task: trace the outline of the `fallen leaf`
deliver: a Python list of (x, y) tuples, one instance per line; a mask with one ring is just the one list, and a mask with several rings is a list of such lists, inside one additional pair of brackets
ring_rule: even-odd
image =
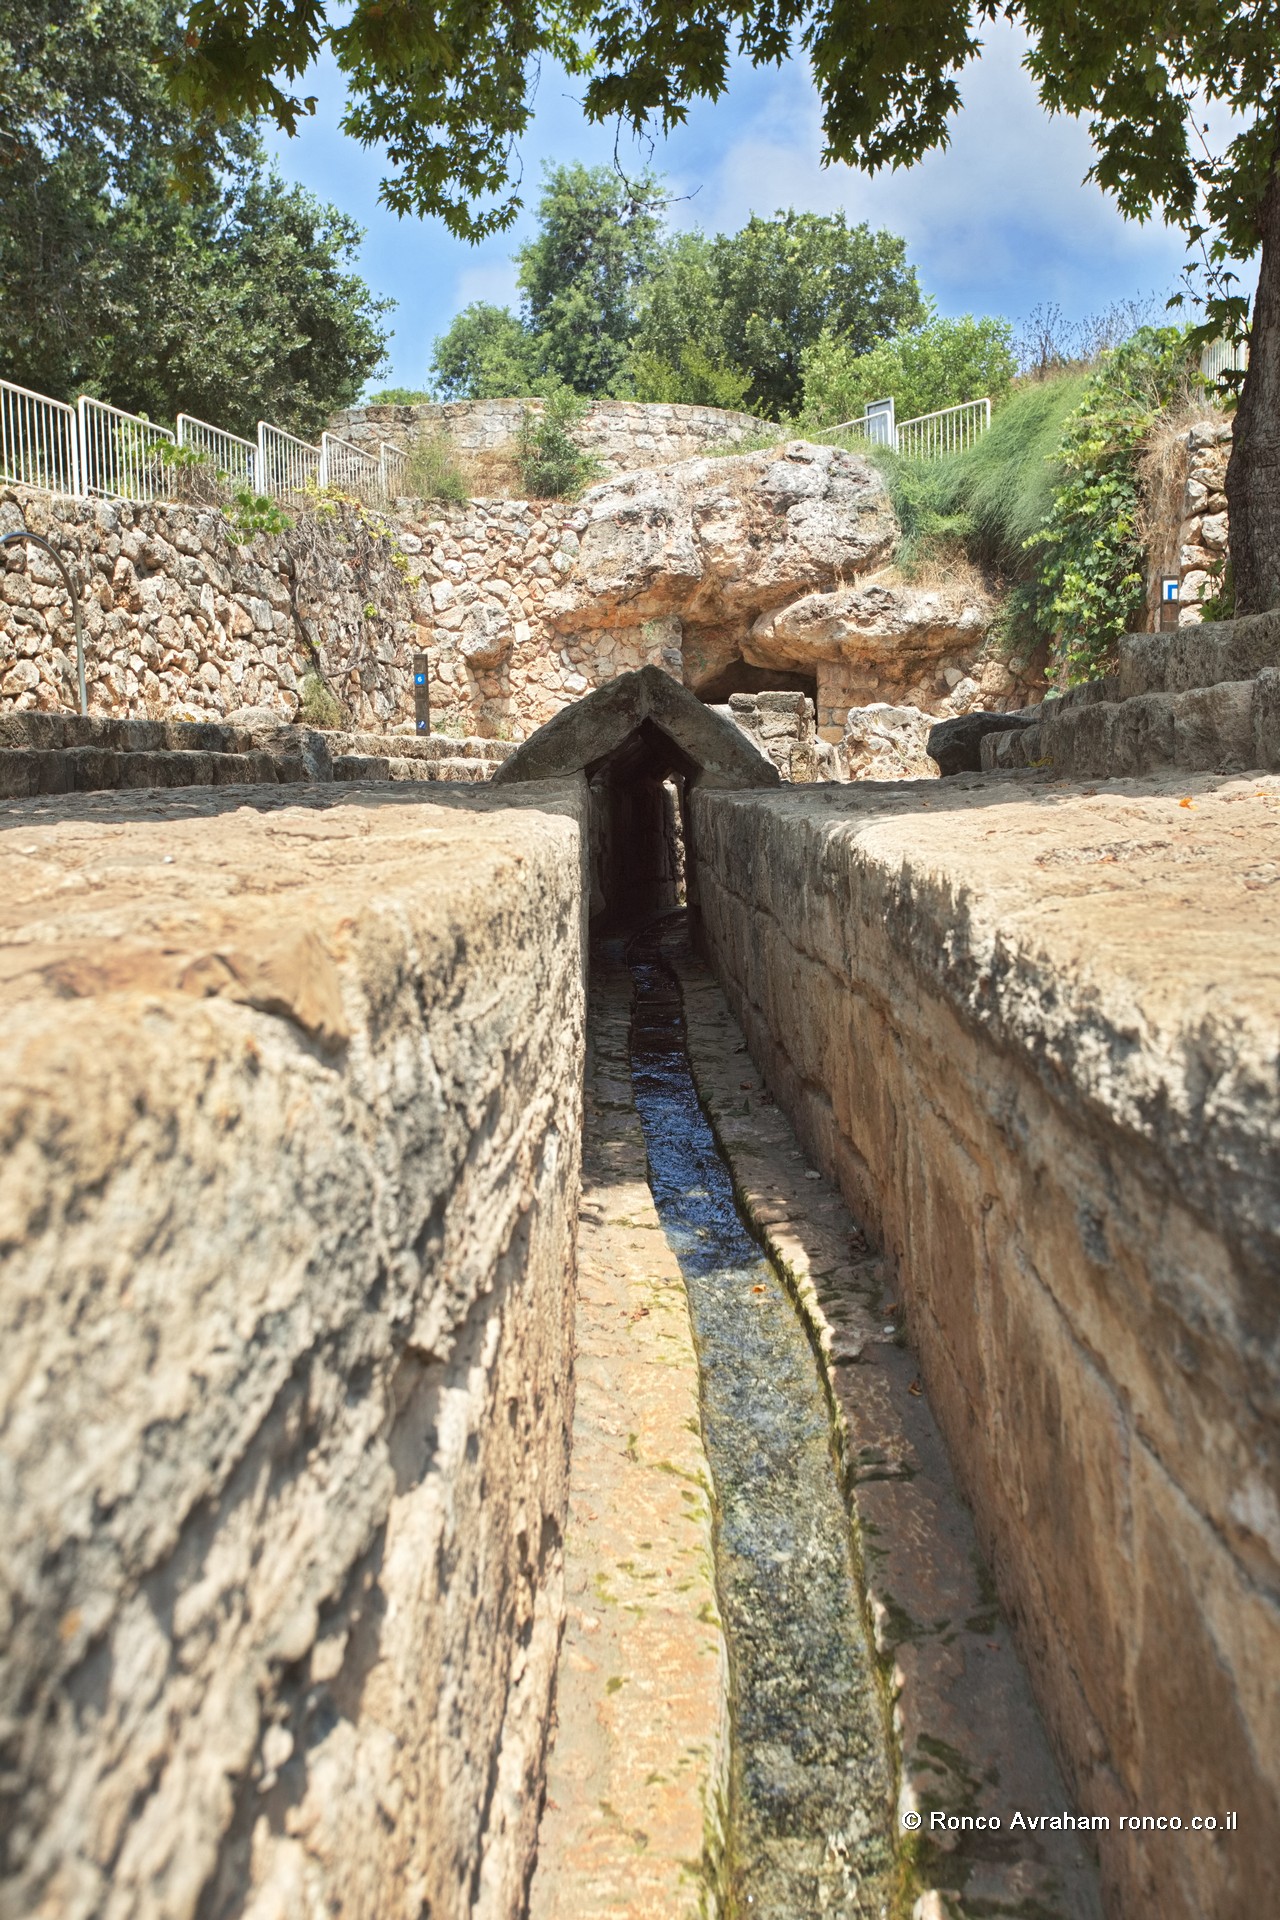
[(1183, 797), (1178, 803), (1181, 808), (1189, 809), (1193, 807), (1195, 803), (1190, 797)]
[(923, 1391), (922, 1384), (918, 1377), (910, 1383), (908, 1390), (911, 1395), (915, 1397), (920, 1397)]

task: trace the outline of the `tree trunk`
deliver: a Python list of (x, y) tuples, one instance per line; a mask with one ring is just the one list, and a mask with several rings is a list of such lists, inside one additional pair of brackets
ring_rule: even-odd
[(1235, 418), (1232, 448), (1226, 475), (1232, 571), (1237, 614), (1257, 613), (1280, 607), (1280, 166), (1274, 166), (1262, 208), (1260, 272), (1250, 340), (1250, 359)]

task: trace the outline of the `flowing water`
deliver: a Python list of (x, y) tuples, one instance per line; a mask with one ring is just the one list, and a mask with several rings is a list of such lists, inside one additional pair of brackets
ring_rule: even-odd
[(828, 1411), (814, 1355), (789, 1294), (745, 1228), (734, 1199), (730, 1175), (699, 1102), (686, 1052), (679, 989), (660, 954), (661, 929), (639, 935), (626, 950), (634, 984), (631, 1042), (632, 1076), (658, 1212), (684, 1274), (700, 1358), (704, 1436), (718, 1497), (717, 1572), (733, 1685), (729, 1880), (734, 1920), (811, 1920), (814, 1915), (880, 1920), (890, 1912), (893, 1866), (890, 1832), (891, 1777), (883, 1715), (866, 1638), (852, 1558), (849, 1523), (833, 1458)]

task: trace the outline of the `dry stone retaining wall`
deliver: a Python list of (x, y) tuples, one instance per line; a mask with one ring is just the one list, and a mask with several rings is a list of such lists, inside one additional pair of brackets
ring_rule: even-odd
[[(353, 506), (299, 517), (291, 533), (238, 536), (218, 508), (75, 501), (29, 490), (0, 488), (0, 533), (24, 524), (46, 537), (71, 561), (81, 587), (86, 633), (86, 672), (90, 713), (118, 718), (218, 720), (242, 707), (275, 709), (286, 721), (297, 715), (301, 678), (318, 664), (354, 725), (382, 730), (412, 716), (412, 655), (417, 635), (406, 559), (380, 524)], [(5, 550), (0, 583), (0, 713), (77, 708), (74, 628), (61, 577), (40, 550), (16, 543)]]
[[(637, 468), (651, 467), (706, 453), (711, 448), (737, 444), (767, 429), (758, 417), (734, 411), (702, 406), (597, 400), (574, 430), (574, 439), (600, 463), (601, 473), (612, 476)], [(526, 409), (539, 414), (543, 404), (538, 400), (488, 399), (406, 405), (378, 405), (348, 410), (335, 416), (330, 430), (353, 443), (376, 451), (382, 441), (410, 452), (415, 443), (434, 433), (446, 435), (463, 455), (491, 461), (513, 461)]]
[[(809, 1148), (883, 1246), (922, 1372), (1064, 1765), (1074, 1810), (1111, 1819), (1098, 1843), (1114, 1919), (1245, 1920), (1280, 1909), (1280, 1695), (1280, 1527), (1277, 1516), (1275, 1276), (1280, 1267), (1274, 829), (1280, 781), (1269, 775), (1215, 785), (1181, 776), (1090, 795), (1038, 780), (693, 795), (694, 840), (702, 913), (711, 953), (755, 1056)], [(1121, 1816), (1224, 1816), (1236, 1812), (1235, 1833), (1123, 1833)], [(1024, 1804), (1016, 1778), (1002, 1783), (1006, 1811), (1055, 1811)]]
[(120, 794), (10, 804), (0, 857), (5, 1182), (0, 1250), (0, 1618), (0, 1719), (5, 1739), (0, 1914), (175, 1920), (218, 1914), (516, 1920), (530, 1873), (561, 1615), (583, 1052), (583, 806), (576, 788), (529, 787), (511, 794), (347, 791)]

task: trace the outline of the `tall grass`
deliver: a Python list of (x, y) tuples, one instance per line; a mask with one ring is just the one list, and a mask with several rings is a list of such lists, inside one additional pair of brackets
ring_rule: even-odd
[(1057, 454), (1066, 418), (1081, 401), (1089, 375), (1082, 371), (1040, 381), (1017, 390), (993, 417), (991, 429), (965, 451), (933, 462), (902, 457), (883, 450), (869, 450), (883, 472), (904, 533), (897, 563), (908, 576), (962, 553), (969, 561), (1012, 580), (1026, 578), (1030, 570), (1025, 544), (1047, 516), (1060, 475)]

